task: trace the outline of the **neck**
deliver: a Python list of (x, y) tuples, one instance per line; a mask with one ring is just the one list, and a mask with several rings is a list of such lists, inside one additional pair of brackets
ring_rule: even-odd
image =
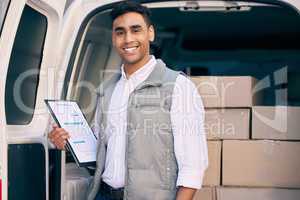
[(125, 63), (124, 66), (124, 70), (127, 77), (128, 77), (141, 68), (151, 59), (151, 57), (149, 54), (148, 56), (144, 56), (146, 57), (144, 58), (140, 61), (139, 62), (130, 64), (131, 63)]

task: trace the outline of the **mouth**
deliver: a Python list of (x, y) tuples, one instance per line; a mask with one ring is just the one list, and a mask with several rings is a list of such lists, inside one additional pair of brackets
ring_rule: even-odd
[(130, 47), (126, 47), (122, 49), (126, 52), (124, 53), (130, 53), (128, 54), (134, 53), (134, 51), (138, 49), (139, 46), (134, 46)]

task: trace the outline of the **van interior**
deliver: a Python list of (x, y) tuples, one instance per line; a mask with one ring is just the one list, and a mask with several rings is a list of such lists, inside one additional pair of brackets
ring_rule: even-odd
[[(191, 76), (252, 76), (260, 80), (268, 77), (271, 85), (263, 91), (263, 105), (281, 105), (300, 106), (299, 84), (297, 80), (300, 76), (300, 16), (297, 11), (285, 4), (272, 0), (272, 4), (266, 3), (254, 3), (249, 1), (240, 6), (234, 4), (224, 7), (200, 7), (195, 4), (178, 7), (171, 3), (150, 4), (152, 15), (152, 21), (155, 25), (156, 39), (151, 45), (153, 55), (165, 61), (170, 68), (180, 70)], [(110, 9), (104, 10), (100, 8), (89, 15), (82, 27), (73, 50), (64, 84), (62, 99), (76, 100), (84, 112), (88, 121), (92, 124), (96, 95), (94, 91), (104, 79), (108, 78), (113, 71), (119, 68), (122, 61), (112, 46), (111, 39), (111, 20), (109, 14)], [(15, 44), (11, 65), (17, 65), (20, 59), (26, 59), (26, 66), (18, 69), (10, 67), (10, 78), (7, 82), (6, 87), (12, 87), (17, 76), (31, 67), (39, 66), (44, 37), (43, 33), (33, 41), (28, 43), (29, 38), (33, 34), (26, 31)], [(50, 200), (60, 200), (61, 168), (61, 152), (56, 150), (49, 150), (50, 168)], [(66, 157), (66, 180), (71, 182), (77, 179), (85, 179), (87, 183), (81, 189), (86, 187), (94, 170), (77, 169), (69, 153)], [(22, 114), (11, 101), (12, 95), (6, 94), (7, 124), (28, 124), (32, 116)], [(37, 16), (35, 25), (30, 30), (36, 30), (36, 34), (45, 32), (47, 23), (43, 17)], [(277, 89), (287, 89), (287, 101), (279, 101), (274, 97)], [(37, 87), (38, 81), (38, 73), (32, 78), (25, 81), (25, 87)], [(20, 96), (30, 105), (34, 106), (34, 94), (30, 95), (25, 93)], [(23, 14), (28, 21), (32, 15), (38, 15), (26, 7)], [(275, 81), (279, 73), (283, 81)], [(28, 90), (35, 94), (37, 90)], [(67, 199), (76, 199), (70, 195)], [(23, 45), (26, 40), (29, 46)], [(29, 49), (21, 49), (25, 47)]]

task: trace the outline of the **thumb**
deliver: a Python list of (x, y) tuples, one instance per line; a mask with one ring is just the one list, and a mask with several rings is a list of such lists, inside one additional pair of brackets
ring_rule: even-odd
[(52, 125), (53, 129), (59, 128), (58, 127), (58, 125), (56, 123)]

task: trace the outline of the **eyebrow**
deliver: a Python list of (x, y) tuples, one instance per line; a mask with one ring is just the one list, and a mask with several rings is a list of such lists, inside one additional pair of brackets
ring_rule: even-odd
[(134, 25), (129, 28), (134, 29), (142, 28), (142, 26), (140, 25)]
[(124, 30), (124, 27), (116, 27), (114, 30), (115, 32)]
[[(138, 29), (143, 27), (140, 25), (133, 25), (129, 27), (131, 28), (129, 29)], [(113, 30), (116, 32), (117, 31), (121, 31), (125, 30), (125, 28), (120, 26), (118, 27), (117, 27)]]

